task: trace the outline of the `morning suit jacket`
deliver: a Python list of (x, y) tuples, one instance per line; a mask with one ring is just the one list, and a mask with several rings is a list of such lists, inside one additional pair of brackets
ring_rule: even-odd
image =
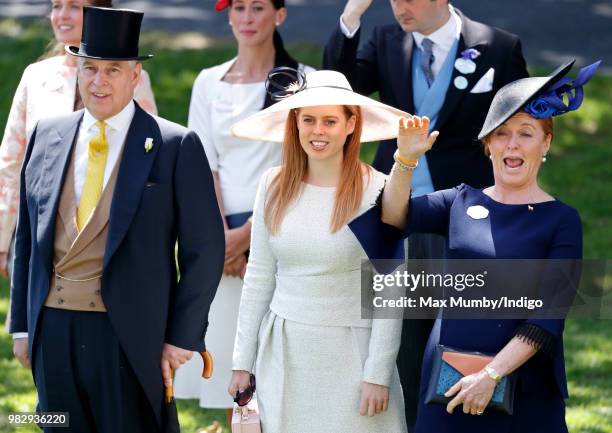
[[(467, 89), (461, 90), (453, 86), (453, 81), (460, 73), (455, 67), (435, 129), (441, 133), (426, 157), (435, 191), (466, 183), (477, 188), (493, 184), (492, 168), (477, 137), (484, 121), (494, 94), (507, 83), (528, 76), (519, 38), (512, 34), (471, 20), (455, 9), (462, 23), (457, 58), (464, 49), (475, 48), (482, 54), (475, 60), (476, 68), (474, 73), (465, 75), (468, 81)], [(410, 113), (415, 113), (411, 65), (414, 40), (411, 33), (404, 32), (398, 23), (376, 27), (370, 39), (358, 50), (361, 30), (351, 39), (343, 35), (339, 23), (325, 48), (324, 57), (324, 68), (340, 71), (346, 75), (355, 91), (365, 95), (378, 92), (382, 102)], [(379, 145), (373, 164), (377, 170), (389, 173), (393, 163), (393, 154), (397, 147), (396, 140), (386, 140)], [(492, 90), (484, 93), (469, 93), (473, 87), (491, 67), (495, 70)]]
[[(105, 248), (101, 292), (110, 322), (161, 426), (164, 421), (163, 384), (160, 363), (163, 344), (168, 343), (188, 350), (203, 351), (209, 309), (222, 273), (224, 258), (224, 231), (214, 191), (212, 175), (201, 143), (196, 134), (179, 125), (148, 114), (137, 105), (125, 142), (110, 211), (108, 235)], [(34, 131), (27, 149), (21, 176), (21, 191), (12, 285), (11, 332), (29, 332), (30, 360), (37, 335), (37, 321), (48, 294), (52, 272), (54, 238), (60, 196), (83, 114), (81, 110), (68, 115), (41, 120)], [(148, 137), (153, 139), (153, 147), (149, 152), (143, 147)], [(175, 262), (175, 246), (178, 238), (178, 247)], [(181, 279), (177, 279), (177, 261)]]

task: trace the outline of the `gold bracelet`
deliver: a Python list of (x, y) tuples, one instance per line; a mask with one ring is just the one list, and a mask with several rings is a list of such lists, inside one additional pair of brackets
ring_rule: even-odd
[(397, 150), (394, 154), (394, 158), (395, 162), (394, 166), (397, 166), (400, 171), (404, 172), (408, 171), (412, 171), (416, 169), (418, 165), (418, 160), (410, 160), (400, 159)]
[(406, 166), (400, 163), (396, 162), (395, 162), (392, 167), (392, 171), (405, 172), (409, 171), (410, 169)]
[(408, 167), (412, 167), (412, 165), (415, 169), (418, 165), (418, 159), (406, 159), (399, 155), (399, 151), (397, 149), (394, 154), (394, 160)]

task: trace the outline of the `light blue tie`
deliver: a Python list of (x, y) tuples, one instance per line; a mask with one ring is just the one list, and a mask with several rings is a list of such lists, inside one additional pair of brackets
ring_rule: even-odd
[(433, 72), (431, 68), (435, 59), (432, 49), (433, 43), (430, 39), (426, 38), (422, 40), (422, 50), (423, 52), (421, 60), (421, 66), (425, 76), (427, 83), (430, 88), (434, 80)]

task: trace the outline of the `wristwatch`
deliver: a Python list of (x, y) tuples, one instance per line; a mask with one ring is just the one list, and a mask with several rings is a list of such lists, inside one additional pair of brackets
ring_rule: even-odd
[(488, 366), (487, 365), (484, 369), (485, 371), (491, 379), (492, 379), (497, 383), (499, 383), (500, 382), (502, 378), (492, 367)]

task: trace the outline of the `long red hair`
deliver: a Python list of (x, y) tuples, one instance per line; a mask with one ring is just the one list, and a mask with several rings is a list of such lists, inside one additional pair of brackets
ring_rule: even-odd
[[(269, 186), (265, 209), (265, 219), (266, 225), (271, 233), (277, 233), (288, 207), (300, 194), (302, 187), (302, 183), (306, 176), (308, 165), (308, 158), (301, 146), (297, 124), (297, 118), (298, 110), (290, 110), (285, 127), (285, 133), (282, 152), (282, 164), (278, 173)], [(347, 120), (354, 115), (356, 119), (354, 131), (347, 137), (343, 150), (342, 172), (336, 192), (334, 208), (330, 225), (330, 229), (332, 233), (336, 232), (350, 220), (359, 208), (363, 196), (364, 182), (361, 168), (366, 167), (369, 176), (371, 169), (360, 161), (360, 140), (363, 122), (361, 108), (357, 106), (343, 106)]]

